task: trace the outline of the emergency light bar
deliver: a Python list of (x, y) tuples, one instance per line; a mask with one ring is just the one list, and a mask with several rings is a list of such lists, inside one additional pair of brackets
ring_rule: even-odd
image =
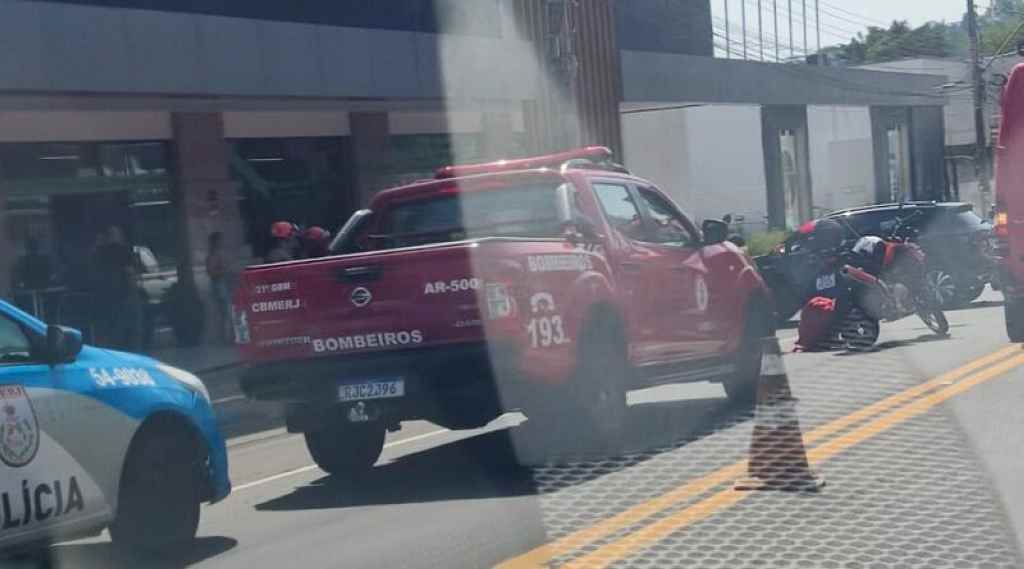
[(624, 173), (625, 169), (612, 163), (613, 153), (609, 148), (601, 146), (591, 146), (564, 152), (534, 157), (512, 160), (503, 160), (487, 163), (467, 165), (451, 165), (438, 169), (435, 175), (435, 179), (449, 179), (480, 174), (527, 170), (542, 168), (560, 168), (566, 165), (579, 168), (592, 168), (599, 167)]

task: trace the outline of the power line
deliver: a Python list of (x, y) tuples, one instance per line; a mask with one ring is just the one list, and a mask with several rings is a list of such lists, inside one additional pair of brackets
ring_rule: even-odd
[[(852, 31), (826, 22), (822, 22), (821, 25), (825, 33), (834, 37), (845, 40), (856, 36), (859, 32)], [(752, 0), (743, 0), (744, 7), (748, 4), (755, 6)], [(806, 28), (806, 14), (801, 14), (800, 17)], [(806, 0), (801, 0), (806, 8)], [(791, 11), (790, 13), (790, 18), (794, 15)], [(791, 9), (792, 0), (789, 0)]]
[(885, 22), (862, 15), (839, 7), (824, 1), (820, 3), (838, 11), (859, 19), (863, 21), (877, 25), (888, 27), (890, 23)]

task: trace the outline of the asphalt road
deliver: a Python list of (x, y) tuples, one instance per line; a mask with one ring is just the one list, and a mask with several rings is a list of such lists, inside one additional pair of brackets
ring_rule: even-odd
[[(229, 442), (233, 494), (225, 502), (204, 508), (199, 542), (179, 559), (128, 559), (113, 551), (105, 537), (51, 547), (49, 565), (60, 567), (207, 567), (211, 568), (428, 567), (644, 566), (889, 567), (1020, 567), (1024, 532), (1024, 454), (1024, 351), (1006, 344), (999, 294), (989, 293), (971, 308), (950, 312), (951, 338), (934, 338), (916, 318), (885, 325), (879, 349), (869, 353), (788, 354), (784, 357), (810, 459), (827, 484), (817, 493), (735, 492), (732, 482), (745, 474), (753, 420), (727, 404), (720, 386), (708, 384), (663, 387), (630, 394), (632, 421), (628, 455), (603, 461), (525, 469), (512, 466), (504, 430), (524, 417), (510, 414), (480, 431), (449, 432), (427, 423), (411, 423), (391, 436), (373, 477), (356, 485), (335, 481), (313, 466), (299, 437), (280, 431), (280, 413), (271, 406), (254, 407), (235, 397), (230, 376), (209, 378)], [(779, 336), (791, 340), (795, 330), (781, 330)]]

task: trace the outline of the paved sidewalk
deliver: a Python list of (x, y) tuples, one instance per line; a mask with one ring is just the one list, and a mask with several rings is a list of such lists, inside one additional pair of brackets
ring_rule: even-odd
[(203, 345), (195, 347), (171, 347), (154, 349), (149, 352), (150, 356), (166, 363), (189, 371), (198, 374), (215, 372), (234, 367), (241, 363), (241, 359), (237, 349), (234, 345), (221, 344), (223, 345)]

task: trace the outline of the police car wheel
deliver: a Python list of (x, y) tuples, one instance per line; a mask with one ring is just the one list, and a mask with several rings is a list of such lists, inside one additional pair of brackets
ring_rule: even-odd
[(121, 482), (117, 515), (109, 529), (115, 545), (135, 550), (160, 550), (176, 546), (192, 540), (195, 536), (200, 516), (201, 480), (197, 450), (191, 438), (178, 433), (167, 432), (148, 435), (133, 443), (128, 455)]
[(331, 421), (321, 429), (304, 433), (308, 451), (316, 464), (323, 470), (332, 475), (341, 476), (356, 476), (368, 472), (373, 466), (382, 452), (386, 431), (385, 423), (378, 421), (363, 423), (349, 423), (339, 416)]

